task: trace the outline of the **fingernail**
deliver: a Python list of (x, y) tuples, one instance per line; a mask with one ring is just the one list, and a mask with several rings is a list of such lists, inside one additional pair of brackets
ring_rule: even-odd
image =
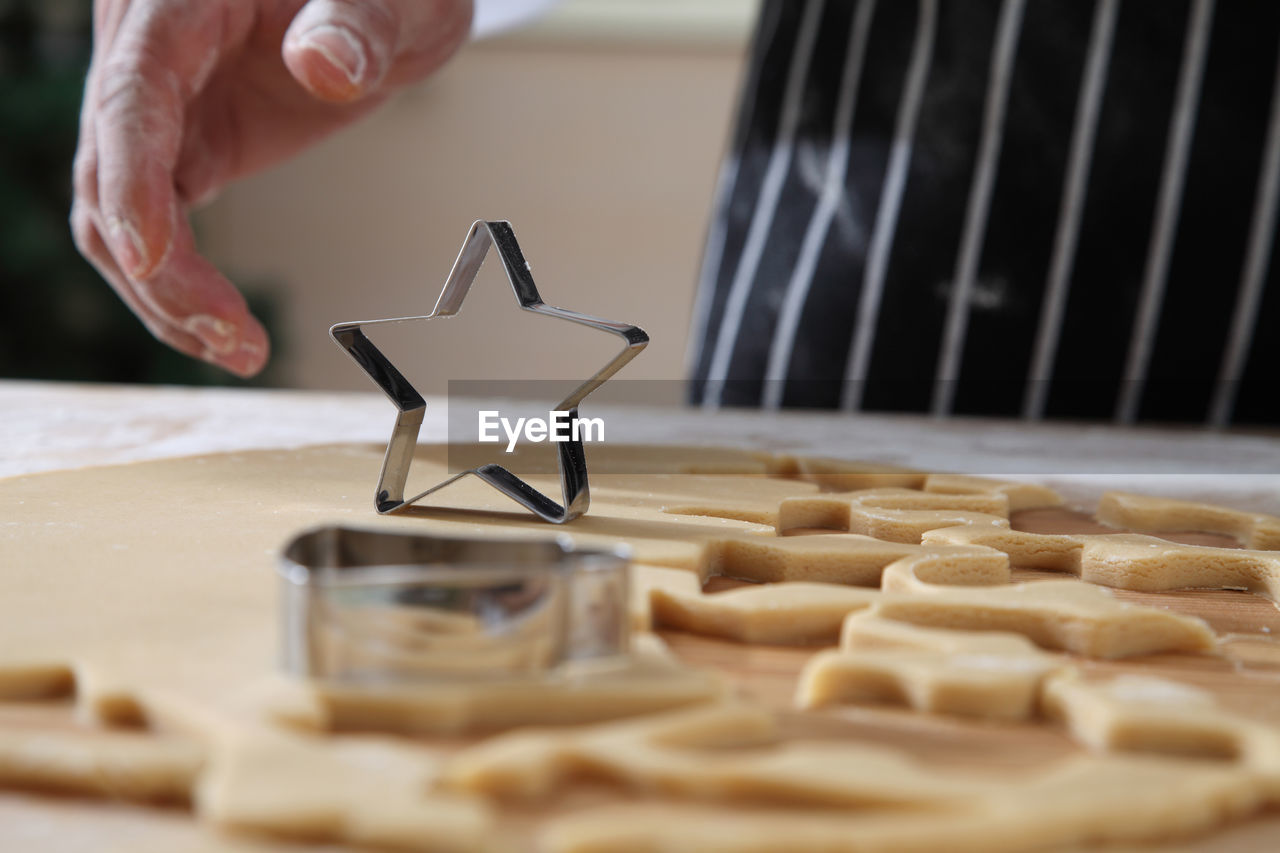
[(230, 353), (218, 353), (209, 348), (205, 349), (201, 356), (204, 360), (216, 365), (242, 378), (251, 378), (260, 372), (264, 364), (266, 351), (265, 347), (246, 341), (241, 343), (235, 351)]
[(316, 27), (303, 34), (299, 40), (300, 47), (314, 50), (324, 56), (330, 64), (342, 73), (352, 85), (360, 85), (368, 61), (361, 43), (349, 30), (342, 27), (327, 24)]
[(113, 252), (127, 276), (136, 277), (142, 275), (149, 268), (149, 259), (146, 248), (136, 227), (121, 217), (113, 216), (107, 218), (106, 223), (109, 238), (112, 244)]
[(183, 321), (183, 329), (199, 339), (216, 356), (225, 356), (233, 352), (239, 346), (239, 331), (235, 325), (225, 320), (209, 315), (200, 314), (190, 316)]

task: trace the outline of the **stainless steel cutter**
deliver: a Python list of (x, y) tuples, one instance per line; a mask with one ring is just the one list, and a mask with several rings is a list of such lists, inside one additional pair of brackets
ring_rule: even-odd
[(433, 319), (457, 314), (491, 246), (496, 251), (521, 308), (616, 335), (625, 342), (621, 351), (556, 405), (556, 410), (569, 412), (570, 423), (577, 420), (579, 404), (644, 349), (649, 340), (647, 333), (634, 325), (612, 322), (543, 303), (509, 222), (478, 220), (472, 225), (432, 312), (426, 315), (339, 323), (330, 328), (330, 335), (390, 398), (398, 411), (377, 486), (375, 508), (379, 514), (395, 513), (465, 476), (477, 476), (545, 520), (559, 525), (572, 520), (588, 511), (590, 500), (587, 465), (582, 441), (576, 436), (556, 444), (563, 504), (555, 502), (500, 465), (488, 464), (461, 472), (416, 495), (406, 498), (404, 492), (426, 406), (424, 398), (363, 332), (370, 326)]

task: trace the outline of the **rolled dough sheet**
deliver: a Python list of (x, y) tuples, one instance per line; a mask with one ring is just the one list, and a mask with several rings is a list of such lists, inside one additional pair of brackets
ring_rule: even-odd
[(339, 849), (325, 844), (243, 837), (212, 833), (192, 820), (186, 812), (175, 809), (156, 809), (122, 803), (40, 797), (20, 793), (0, 792), (0, 849), (7, 851), (57, 851), (61, 853), (339, 853)]
[[(430, 801), (437, 759), (326, 736), (326, 746), (291, 758), (301, 740), (261, 742), (245, 734), (259, 731), (264, 685), (271, 684), (277, 641), (275, 554), (287, 537), (306, 527), (334, 523), (459, 535), (541, 537), (566, 532), (535, 520), (479, 482), (464, 481), (439, 496), (443, 505), (416, 507), (402, 517), (374, 517), (369, 494), (381, 463), (381, 448), (340, 446), (289, 451), (247, 452), (42, 475), (0, 482), (0, 502), (11, 508), (0, 536), (0, 565), (7, 591), (0, 601), (0, 698), (36, 698), (73, 689), (84, 717), (106, 724), (146, 722), (209, 748), (196, 802), (202, 814), (219, 825), (346, 841), (399, 845), (419, 836), (419, 820), (438, 804), (400, 797), (408, 786)], [(876, 585), (886, 564), (906, 556), (938, 553), (938, 546), (869, 542), (848, 534), (786, 539), (775, 538), (776, 509), (783, 500), (813, 493), (810, 483), (762, 481), (765, 471), (836, 484), (839, 488), (929, 486), (923, 474), (820, 463), (788, 466), (774, 457), (696, 452), (663, 456), (668, 473), (708, 470), (736, 490), (724, 515), (686, 515), (672, 510), (716, 501), (711, 492), (677, 506), (672, 483), (635, 474), (638, 456), (618, 458), (611, 476), (608, 454), (593, 450), (593, 511), (567, 531), (582, 544), (630, 543), (640, 562), (702, 578), (720, 572), (760, 580), (829, 580)], [(315, 729), (336, 728), (374, 709), (377, 726), (398, 715), (413, 716), (413, 697), (355, 697), (317, 689), (301, 707)], [(1204, 797), (1206, 810), (1182, 813), (1188, 826), (1255, 807), (1259, 799), (1251, 781), (1204, 768), (1172, 774)], [(1035, 813), (1050, 820), (1049, 829), (1083, 820), (1121, 837), (1149, 837), (1158, 815), (1150, 814), (1145, 836), (1114, 828), (1120, 811), (1095, 798), (1088, 803)], [(560, 846), (573, 817), (548, 836), (552, 849), (625, 849), (632, 825), (619, 822), (599, 847)], [(1141, 778), (1170, 778), (1143, 765), (1112, 765), (1101, 780), (1124, 790)], [(447, 469), (439, 448), (424, 448), (413, 475), (427, 484), (444, 478)], [(802, 791), (805, 764), (821, 756), (821, 747), (789, 764), (796, 751), (783, 748), (778, 759)], [(394, 778), (411, 780), (393, 792), (360, 783), (360, 773), (378, 774), (395, 764)], [(722, 781), (732, 792), (736, 771), (765, 777), (749, 754), (740, 766), (722, 762), (697, 771), (732, 770)], [(462, 847), (485, 834), (484, 809), (453, 836)], [(988, 484), (963, 482), (938, 486), (945, 493), (1013, 494)], [(642, 829), (645, 839), (701, 838), (696, 826), (672, 837), (675, 823)], [(1072, 840), (1075, 835), (1036, 835), (1029, 819), (1018, 818), (1018, 838), (1025, 842)], [(294, 788), (292, 797), (245, 796), (276, 777), (275, 789)], [(758, 838), (775, 844), (790, 822), (779, 817)], [(182, 776), (181, 755), (162, 753), (154, 763)], [(754, 496), (738, 486), (743, 476), (771, 484)], [(271, 763), (283, 776), (260, 770), (273, 753), (289, 759)], [(817, 835), (792, 838), (819, 841), (828, 824), (819, 819)], [(509, 707), (496, 726), (520, 721)], [(641, 775), (661, 773), (639, 756)], [(1050, 495), (1023, 495), (1017, 501), (1050, 501)], [(554, 478), (534, 482), (554, 492)], [(1005, 555), (991, 552), (990, 559), (1007, 566)], [(379, 800), (361, 808), (365, 793)], [(360, 796), (340, 794), (354, 785)], [(307, 784), (293, 785), (296, 770)]]
[[(380, 447), (332, 446), (286, 451), (254, 451), (43, 474), (0, 481), (0, 502), (11, 508), (0, 541), (0, 565), (7, 581), (0, 604), (0, 698), (32, 698), (74, 686), (82, 712), (108, 723), (148, 722), (199, 731), (242, 712), (257, 699), (258, 682), (272, 673), (277, 651), (277, 586), (274, 557), (287, 538), (305, 528), (334, 523), (452, 535), (549, 538), (566, 532), (537, 520), (479, 481), (464, 479), (439, 496), (448, 506), (418, 506), (398, 517), (377, 517), (369, 510), (370, 490), (381, 464)], [(641, 452), (634, 448), (594, 447), (593, 467), (608, 472), (592, 478), (599, 497), (568, 533), (584, 546), (627, 542), (641, 563), (689, 570), (702, 577), (719, 572), (760, 581), (807, 580), (876, 585), (882, 568), (896, 558), (933, 549), (842, 534), (779, 539), (771, 525), (733, 519), (673, 514), (665, 510), (675, 489), (668, 475), (636, 475), (641, 456), (668, 473), (711, 466), (719, 479), (693, 486), (694, 491), (730, 491), (736, 503), (776, 508), (783, 499), (813, 490), (809, 483), (761, 479), (759, 456), (680, 449)], [(426, 446), (415, 460), (414, 476), (435, 483), (449, 473), (443, 448)]]
[[(550, 537), (564, 532), (532, 519), (479, 482), (458, 484), (448, 509), (422, 509), (403, 518), (379, 518), (371, 511), (369, 490), (382, 460), (378, 447), (341, 446), (287, 451), (244, 452), (38, 475), (0, 482), (0, 503), (11, 508), (0, 536), (0, 568), (6, 591), (0, 598), (0, 700), (40, 699), (72, 692), (82, 720), (104, 726), (147, 724), (176, 738), (172, 749), (144, 734), (29, 729), (0, 740), (1, 778), (13, 784), (138, 799), (195, 797), (199, 814), (217, 825), (307, 838), (400, 844), (408, 834), (437, 850), (483, 836), (486, 819), (477, 817), (466, 833), (436, 819), (444, 834), (424, 835), (420, 821), (436, 807), (418, 784), (399, 786), (419, 792), (406, 800), (384, 792), (376, 802), (337, 808), (351, 790), (380, 790), (375, 784), (357, 785), (361, 773), (386, 768), (389, 754), (337, 745), (328, 757), (288, 742), (244, 738), (264, 725), (262, 710), (279, 712), (276, 555), (287, 538), (304, 528), (333, 523), (450, 535)], [(662, 653), (660, 641), (640, 639), (639, 668), (598, 689), (592, 683), (558, 694), (477, 689), (370, 691), (294, 682), (290, 721), (321, 729), (373, 724), (390, 730), (433, 731), (603, 719), (707, 700), (722, 691), (718, 678), (690, 671)], [(773, 527), (721, 519), (695, 519), (665, 514), (658, 498), (640, 492), (629, 504), (601, 500), (574, 533), (584, 544), (626, 541), (648, 558), (697, 571), (709, 540), (727, 536), (773, 537)], [(294, 793), (268, 801), (242, 795), (260, 775), (245, 768), (278, 767), (280, 788)], [(446, 466), (428, 450), (416, 467), (418, 476), (444, 478)], [(793, 482), (764, 497), (771, 504), (811, 487)]]
[(1012, 782), (978, 808), (928, 813), (784, 811), (760, 807), (747, 814), (691, 804), (636, 805), (586, 811), (554, 821), (542, 834), (541, 848), (552, 853), (659, 853), (672, 850), (696, 850), (702, 853), (762, 853), (779, 850), (809, 850), (827, 853), (861, 853), (868, 850), (931, 853), (938, 850), (992, 853), (1141, 841), (1209, 830), (1226, 819), (1253, 811), (1264, 800), (1256, 784), (1239, 771), (1212, 765), (1156, 759), (1105, 758), (1068, 761), (1041, 776)]
[[(351, 524), (377, 529), (495, 537), (552, 537), (565, 532), (533, 518), (477, 480), (460, 482), (449, 492), (450, 508), (420, 508), (402, 517), (378, 517), (371, 512), (369, 491), (381, 464), (381, 449), (362, 446), (333, 446), (298, 450), (245, 452), (44, 474), (0, 481), (0, 502), (10, 508), (0, 539), (0, 566), (6, 581), (0, 606), (0, 698), (36, 698), (74, 686), (82, 711), (107, 723), (136, 723), (141, 719), (185, 728), (206, 729), (215, 719), (235, 717), (258, 700), (259, 682), (273, 673), (278, 652), (276, 555), (285, 541), (299, 530), (323, 524)], [(772, 527), (737, 521), (673, 516), (643, 499), (626, 504), (598, 500), (591, 515), (573, 526), (573, 538), (584, 544), (630, 543), (642, 560), (696, 570), (705, 560), (706, 542), (727, 536), (774, 537)], [(437, 448), (429, 450), (415, 465), (419, 476), (443, 478), (446, 470)]]

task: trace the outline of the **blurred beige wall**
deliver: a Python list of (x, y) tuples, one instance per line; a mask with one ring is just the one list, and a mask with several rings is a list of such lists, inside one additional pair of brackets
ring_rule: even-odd
[[(268, 282), (281, 308), (282, 342), (273, 374), (280, 384), (304, 388), (371, 389), (370, 383), (329, 340), (325, 330), (336, 321), (428, 313), (470, 224), (476, 218), (511, 219), (546, 302), (645, 327), (654, 342), (624, 373), (631, 378), (681, 378), (693, 293), (719, 160), (728, 137), (753, 3), (735, 1), (729, 15), (700, 30), (679, 23), (639, 28), (633, 23), (573, 17), (574, 6), (601, 9), (600, 1), (573, 3), (534, 31), (470, 45), (440, 74), (298, 160), (236, 186), (198, 216), (197, 226), (204, 251), (238, 282)], [(528, 326), (529, 315), (518, 312), (494, 265), (487, 265), (463, 313), (487, 321), (466, 327), (465, 335), (436, 333), (437, 323), (421, 324), (411, 342), (417, 365), (410, 377), (426, 392), (441, 391), (446, 377), (537, 377), (564, 351), (569, 338)]]

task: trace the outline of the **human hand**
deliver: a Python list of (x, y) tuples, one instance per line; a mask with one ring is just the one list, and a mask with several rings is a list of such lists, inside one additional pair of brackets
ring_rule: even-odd
[(268, 357), (268, 338), (235, 287), (197, 251), (185, 211), (233, 180), (284, 159), (372, 110), (397, 88), (425, 77), (449, 58), (468, 36), (472, 0), (95, 0), (95, 49), (86, 84), (74, 173), (73, 233), (78, 247), (156, 338), (180, 351), (247, 377), (260, 371)]

